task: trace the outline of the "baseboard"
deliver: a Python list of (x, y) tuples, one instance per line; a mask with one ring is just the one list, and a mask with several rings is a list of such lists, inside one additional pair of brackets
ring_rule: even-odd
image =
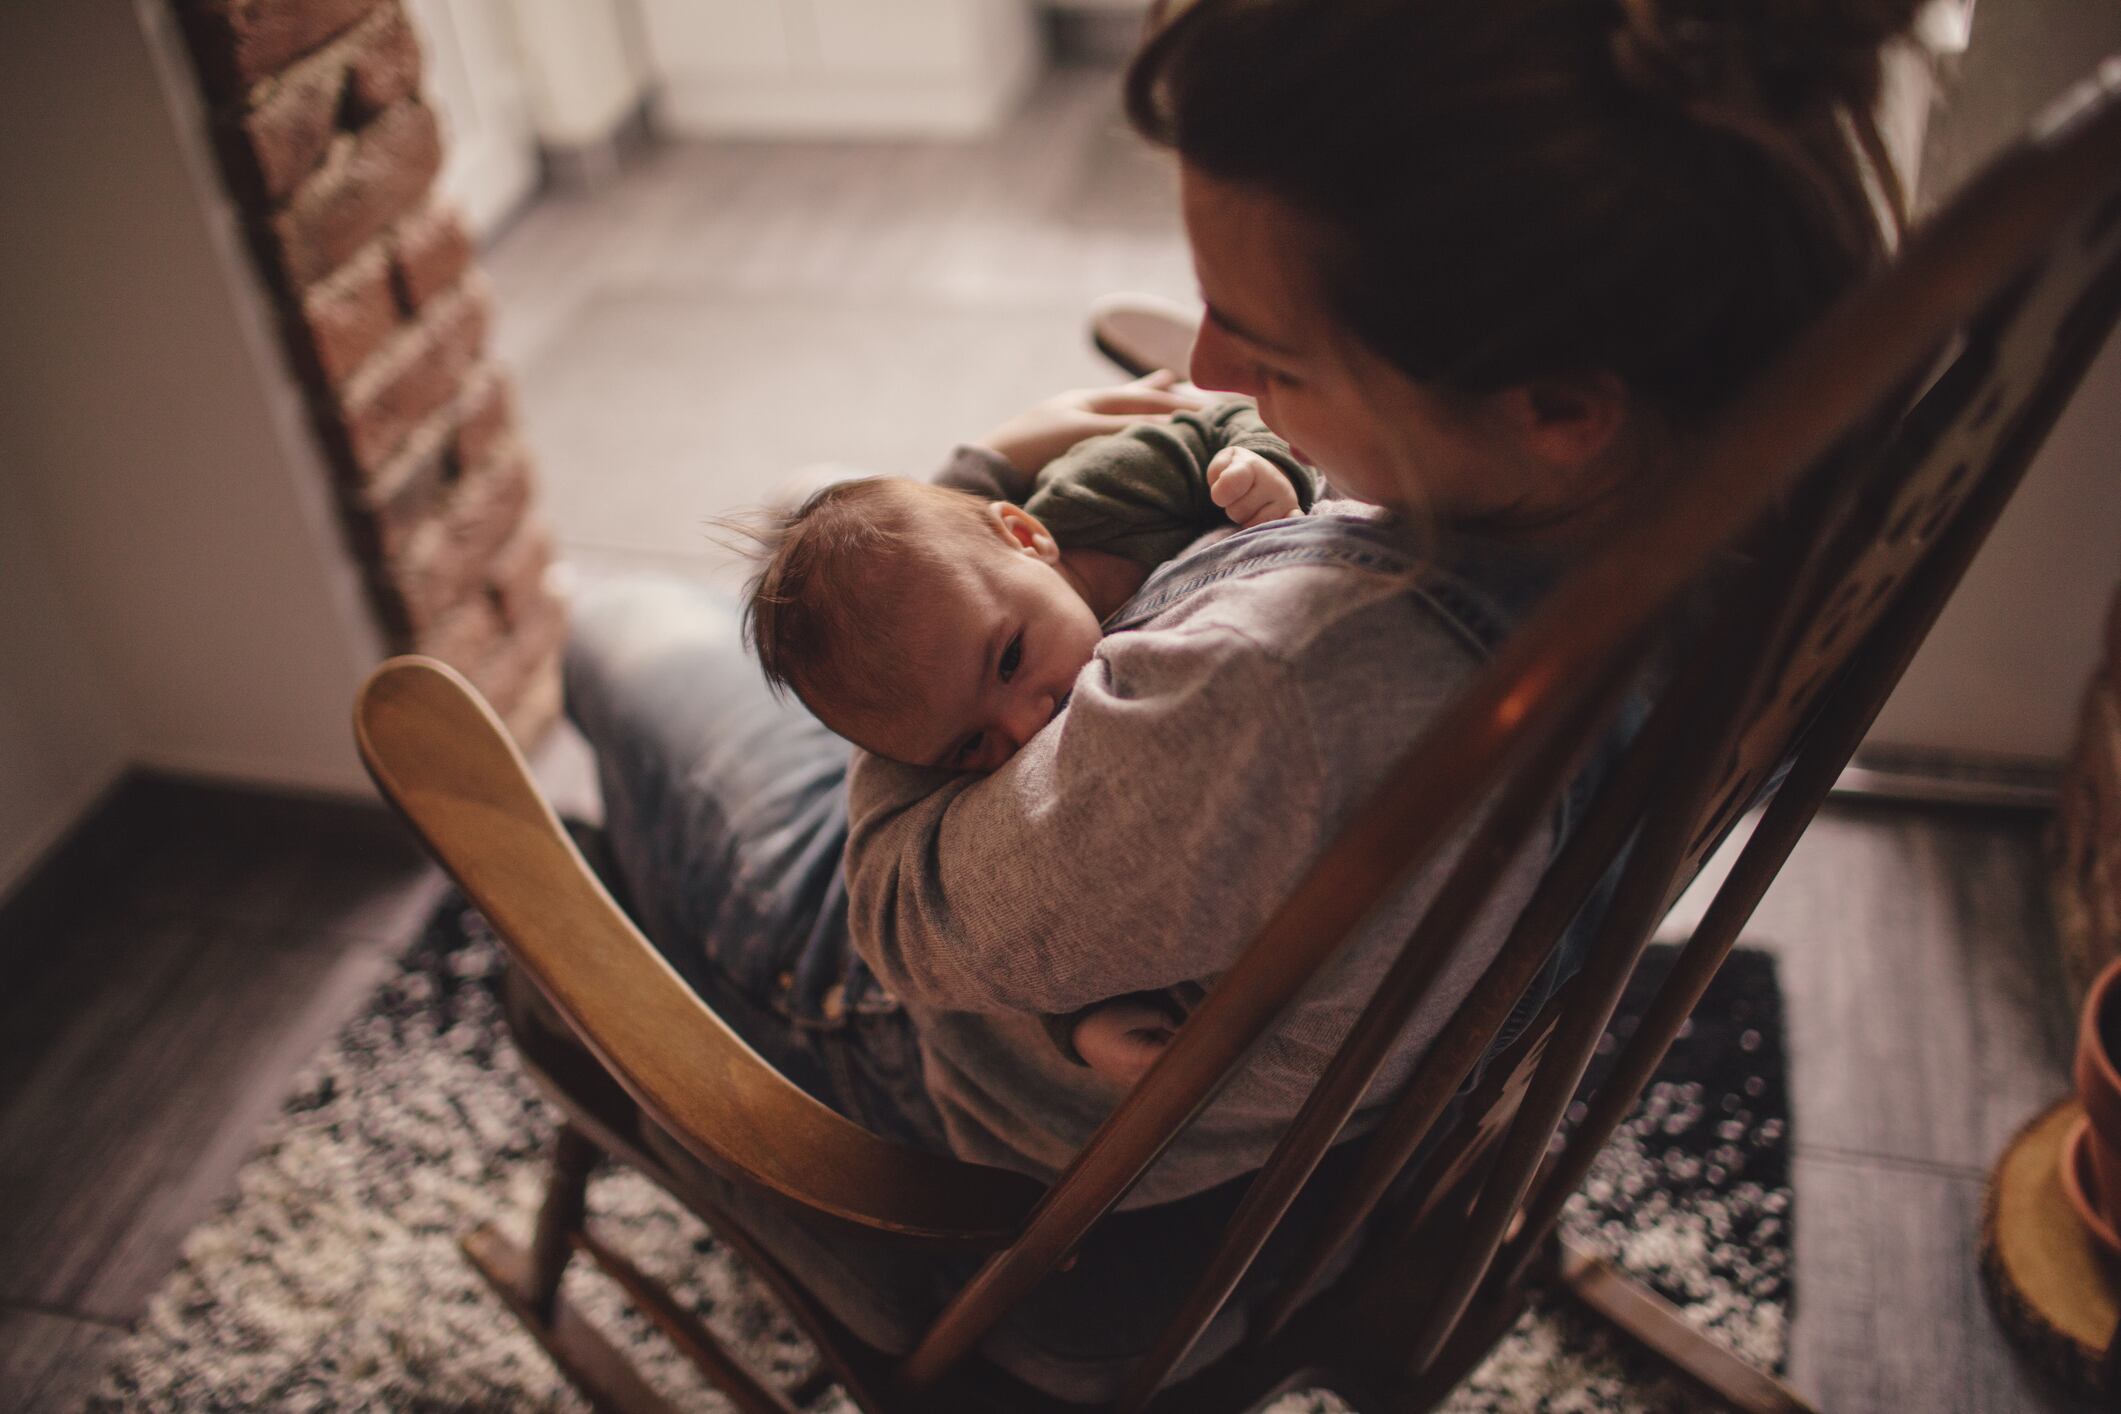
[(1867, 747), (1859, 751), (1832, 788), (1835, 797), (1976, 808), (2053, 811), (2060, 800), (2060, 764), (2040, 758), (1978, 756), (1966, 753)]
[(582, 193), (602, 191), (632, 162), (657, 141), (653, 94), (646, 94), (610, 132), (592, 141), (571, 145), (541, 144), (539, 154), (542, 189), (550, 191)]
[(0, 979), (11, 973), (19, 950), (48, 935), (52, 926), (94, 889), (131, 867), (153, 836), (155, 825), (176, 813), (238, 810), (294, 830), (324, 830), (403, 845), (404, 828), (378, 799), (333, 791), (269, 786), (135, 767), (124, 770), (34, 862), (15, 886), (0, 893)]
[(743, 137), (853, 140), (907, 138), (973, 138), (991, 131), (1019, 104), (1035, 72), (1027, 54), (1025, 62), (976, 75), (893, 80), (832, 74), (793, 74), (759, 78), (744, 74), (667, 74), (653, 109), (658, 131), (681, 137)]
[(101, 779), (91, 779), (8, 864), (8, 874), (0, 880), (0, 963), (4, 963), (20, 939), (41, 933), (40, 925), (66, 904), (80, 880), (92, 876), (98, 865), (123, 852), (110, 829), (123, 812), (115, 809), (137, 773), (122, 765)]
[(225, 788), (264, 796), (331, 797), (351, 802), (374, 801), (373, 786), (359, 762), (349, 730), (343, 759), (280, 758), (227, 754), (219, 751), (150, 745), (141, 747), (136, 758), (139, 771), (148, 777), (189, 782), (203, 789)]
[(105, 769), (86, 774), (45, 816), (0, 864), (0, 905), (4, 905), (18, 885), (29, 878), (79, 827), (122, 780), (127, 769), (122, 756), (108, 764)]

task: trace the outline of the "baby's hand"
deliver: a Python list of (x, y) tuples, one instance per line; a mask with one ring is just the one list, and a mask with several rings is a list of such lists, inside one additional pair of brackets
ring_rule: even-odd
[(1276, 465), (1255, 453), (1238, 447), (1225, 447), (1210, 462), (1205, 473), (1211, 499), (1242, 529), (1297, 513), (1300, 507), (1298, 496), (1288, 477)]

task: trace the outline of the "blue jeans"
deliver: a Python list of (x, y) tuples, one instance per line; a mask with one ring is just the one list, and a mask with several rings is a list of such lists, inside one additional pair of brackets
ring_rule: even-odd
[(797, 704), (776, 699), (742, 646), (736, 607), (710, 590), (674, 581), (638, 579), (591, 586), (577, 599), (564, 667), (567, 712), (595, 752), (617, 885), (638, 925), (707, 1004), (787, 1078), (824, 1103), (876, 1133), (942, 1150), (941, 1124), (921, 1085), (917, 1039), (907, 1016), (878, 985), (849, 945), (842, 857), (847, 835), (845, 784), (849, 748)]

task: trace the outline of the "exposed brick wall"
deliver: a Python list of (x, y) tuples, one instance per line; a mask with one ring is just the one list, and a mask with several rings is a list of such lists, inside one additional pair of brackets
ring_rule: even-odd
[(439, 126), (420, 94), (421, 52), (400, 0), (171, 0), (189, 39), (231, 195), (242, 212), (334, 477), (349, 544), (365, 569), (375, 613), (393, 650), (428, 652), (467, 673), (526, 744), (555, 719), (559, 706), (558, 651), (566, 629), (561, 606), (542, 586), (553, 543), (536, 512), (533, 469), (516, 432), (507, 381), (485, 355), (489, 300), (458, 217), (433, 203), (431, 189), (443, 155)]
[(2108, 619), (2103, 662), (2086, 690), (2075, 752), (2065, 772), (2062, 803), (2052, 835), (2053, 900), (2073, 1004), (2081, 1004), (2085, 989), (2098, 970), (2121, 953), (2121, 594), (2117, 594)]

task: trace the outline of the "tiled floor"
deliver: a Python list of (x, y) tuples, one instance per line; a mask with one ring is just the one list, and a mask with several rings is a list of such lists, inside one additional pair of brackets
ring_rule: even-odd
[(932, 142), (690, 145), (659, 149), (607, 191), (543, 203), (500, 240), (486, 262), (496, 290), (498, 352), (516, 371), (524, 429), (541, 467), (544, 500), (565, 553), (578, 564), (709, 574), (722, 560), (702, 526), (707, 517), (759, 501), (778, 478), (822, 462), (917, 474), (936, 466), (954, 442), (975, 436), (1042, 395), (1115, 377), (1088, 345), (1082, 317), (1090, 298), (1124, 287), (1184, 295), (1192, 290), (1167, 164), (1122, 135), (1107, 71), (1058, 69), (1019, 118), (994, 139), (970, 147)]
[[(1109, 377), (1081, 339), (1084, 302), (1111, 287), (1188, 292), (1164, 172), (1120, 137), (1107, 74), (1060, 71), (1008, 131), (984, 145), (719, 144), (659, 150), (607, 192), (539, 205), (490, 251), (502, 355), (518, 369), (520, 403), (564, 554), (592, 571), (649, 566), (687, 575), (726, 572), (699, 524), (810, 461), (917, 471), (952, 442), (1057, 387)], [(147, 785), (90, 891), (0, 948), (0, 1278), (0, 1408), (68, 1409), (170, 1263), (181, 1234), (226, 1186), (294, 1067), (352, 1009), (431, 904), (440, 883), (380, 821), (226, 793)], [(1795, 1071), (1797, 1285), (1793, 1381), (1829, 1411), (2064, 1410), (2015, 1363), (1980, 1298), (1971, 1251), (1986, 1167), (2011, 1129), (2064, 1087), (2068, 1034), (2045, 909), (2037, 818), (1840, 805), (1819, 819), (1747, 933), (1781, 957)], [(561, 734), (544, 751), (540, 772), (563, 805), (588, 813), (595, 799), (579, 742)], [(2017, 122), (2009, 96), (1955, 109), (1952, 142), (1980, 146), (1985, 123)], [(2014, 20), (2012, 43), (2056, 45)]]

